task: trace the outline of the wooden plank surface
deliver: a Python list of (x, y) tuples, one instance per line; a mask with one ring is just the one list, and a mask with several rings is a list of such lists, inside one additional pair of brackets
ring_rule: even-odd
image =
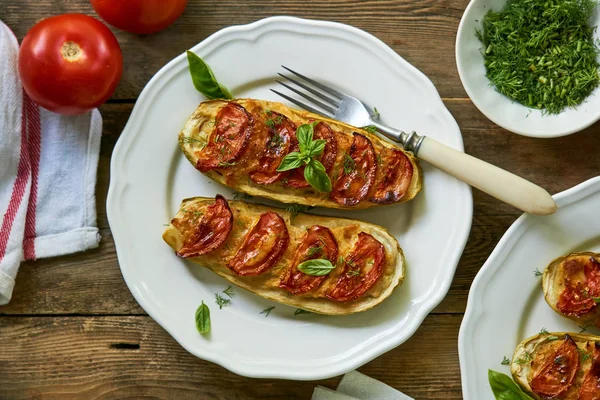
[[(72, 398), (212, 398), (216, 399), (273, 398), (307, 399), (316, 383), (334, 388), (340, 378), (316, 382), (295, 382), (279, 380), (255, 380), (237, 376), (220, 367), (191, 356), (146, 315), (132, 297), (121, 276), (106, 215), (105, 201), (110, 177), (109, 166), (112, 150), (144, 85), (166, 62), (221, 28), (234, 24), (243, 24), (272, 15), (283, 14), (348, 23), (366, 30), (380, 38), (432, 80), (461, 128), (467, 152), (518, 174), (556, 193), (599, 174), (600, 155), (592, 149), (600, 148), (600, 125), (595, 125), (576, 135), (558, 139), (538, 140), (512, 134), (496, 126), (484, 117), (467, 98), (457, 74), (454, 58), (454, 43), (457, 26), (468, 0), (371, 0), (355, 1), (333, 0), (205, 1), (191, 0), (184, 14), (173, 26), (158, 34), (145, 37), (114, 30), (123, 49), (125, 66), (123, 78), (111, 103), (101, 107), (104, 123), (97, 187), (98, 222), (103, 239), (99, 248), (85, 253), (25, 263), (21, 266), (12, 303), (0, 308), (0, 399), (43, 398), (55, 399)], [(457, 344), (458, 331), (472, 280), (504, 232), (521, 213), (475, 190), (473, 228), (448, 295), (407, 343), (367, 364), (360, 370), (397, 388), (418, 399), (461, 399)], [(38, 19), (67, 12), (93, 13), (88, 0), (2, 0), (0, 4), (0, 19), (9, 25), (20, 39)]]
[[(216, 399), (309, 399), (315, 384), (335, 388), (340, 378), (334, 378), (316, 382), (291, 382), (271, 379), (263, 380), (240, 377), (216, 365), (199, 359), (186, 352), (148, 316), (90, 317), (45, 317), (0, 317), (0, 333), (3, 343), (0, 353), (0, 399), (36, 398), (43, 394), (45, 399), (102, 399), (125, 398)], [(456, 344), (461, 315), (437, 315), (428, 317), (419, 331), (403, 346), (387, 353), (359, 370), (392, 386), (400, 387), (407, 394), (417, 399), (439, 399), (460, 398), (460, 382)], [(425, 357), (425, 354), (438, 354), (438, 357)]]

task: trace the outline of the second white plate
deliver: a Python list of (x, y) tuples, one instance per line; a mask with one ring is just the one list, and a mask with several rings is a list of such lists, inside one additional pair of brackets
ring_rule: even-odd
[(546, 266), (556, 258), (571, 252), (586, 251), (600, 252), (600, 176), (554, 196), (559, 208), (556, 214), (549, 216), (522, 215), (507, 231), (475, 278), (470, 291), (467, 308), (459, 334), (459, 348), (463, 393), (465, 399), (475, 400), (494, 399), (487, 378), (488, 368), (510, 375), (509, 366), (500, 365), (504, 357), (510, 359), (518, 343), (545, 328), (549, 331), (577, 332), (581, 330), (575, 322), (560, 316), (552, 310), (544, 300), (541, 285), (541, 278), (534, 270), (543, 272)]
[[(406, 280), (389, 299), (368, 312), (342, 317), (294, 314), (295, 309), (267, 301), (238, 288), (231, 305), (220, 310), (214, 302), (215, 293), (227, 288), (225, 281), (208, 270), (178, 259), (161, 238), (164, 223), (171, 219), (183, 198), (194, 196), (231, 195), (231, 190), (212, 181), (194, 169), (181, 154), (175, 137), (203, 98), (192, 86), (185, 55), (181, 55), (159, 71), (142, 92), (112, 157), (111, 180), (107, 209), (122, 272), (127, 284), (140, 305), (184, 347), (197, 356), (220, 364), (234, 372), (247, 376), (298, 379), (320, 379), (345, 373), (406, 341), (447, 292), (469, 233), (472, 215), (472, 200), (469, 186), (423, 164), (425, 189), (412, 202), (358, 212), (321, 210), (315, 212), (356, 218), (383, 225), (398, 239), (406, 254), (407, 266)], [(245, 26), (230, 27), (218, 32), (192, 49), (211, 65), (216, 75), (236, 96), (278, 100), (270, 91), (282, 64), (358, 96), (378, 108), (385, 122), (400, 129), (416, 130), (462, 151), (460, 130), (430, 81), (378, 39), (360, 30), (341, 24), (276, 16)], [(209, 339), (199, 335), (194, 324), (194, 312), (202, 300), (211, 306), (212, 332)], [(261, 311), (272, 306), (276, 307), (267, 318)]]

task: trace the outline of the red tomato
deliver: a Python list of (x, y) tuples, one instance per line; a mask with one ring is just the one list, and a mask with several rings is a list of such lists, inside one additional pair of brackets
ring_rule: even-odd
[(377, 165), (375, 152), (372, 144), (370, 140), (364, 136), (354, 132), (354, 140), (349, 150), (344, 156), (342, 174), (333, 184), (333, 188), (331, 194), (331, 198), (339, 204), (349, 206), (357, 204), (365, 198), (373, 185), (377, 170)]
[(245, 148), (252, 132), (253, 124), (253, 117), (241, 106), (235, 103), (230, 102), (218, 112), (216, 119), (216, 126), (209, 139), (208, 144), (199, 155), (196, 167), (203, 172), (211, 170), (218, 167), (226, 167), (235, 162)]
[(384, 246), (376, 239), (372, 235), (362, 232), (358, 234), (358, 239), (351, 253), (345, 257), (345, 264), (344, 269), (333, 288), (327, 295), (329, 299), (342, 302), (357, 299), (373, 287), (382, 274), (386, 256)]
[(113, 93), (120, 79), (122, 71), (122, 54), (116, 38), (106, 26), (94, 18), (81, 14), (66, 14), (42, 20), (33, 27), (24, 38), (19, 51), (18, 67), (23, 86), (28, 95), (39, 105), (53, 112), (71, 115), (86, 112), (104, 103)]
[(184, 241), (183, 245), (176, 254), (184, 258), (201, 256), (209, 253), (220, 247), (227, 239), (232, 229), (233, 215), (226, 199), (222, 195), (217, 195), (214, 203), (206, 208), (203, 212), (198, 210), (190, 210), (186, 214), (184, 218), (175, 218), (171, 223), (176, 227), (184, 234)]
[(286, 271), (280, 282), (279, 287), (286, 289), (291, 293), (295, 295), (305, 293), (319, 286), (328, 276), (313, 276), (307, 275), (300, 271), (297, 267), (300, 263), (307, 260), (320, 258), (327, 259), (335, 265), (337, 261), (338, 246), (335, 237), (329, 228), (317, 225), (313, 225), (308, 229), (302, 242), (296, 251), (292, 262), (290, 266)]
[(579, 369), (580, 357), (577, 350), (577, 346), (570, 336), (566, 335), (563, 342), (554, 353), (550, 353), (548, 357), (544, 360), (542, 365), (536, 372), (530, 383), (533, 392), (541, 397), (556, 398), (568, 390), (573, 383)]
[(579, 392), (579, 400), (595, 400), (600, 399), (600, 345), (596, 342), (594, 345), (592, 361), (591, 367), (585, 376)]
[(118, 28), (132, 33), (143, 34), (148, 34), (157, 32), (164, 29), (173, 23), (183, 12), (187, 4), (188, 0), (91, 0), (91, 3), (96, 12), (108, 23)]
[(297, 144), (296, 133), (296, 126), (290, 119), (283, 115), (272, 111), (269, 111), (265, 124), (269, 133), (262, 155), (260, 156), (258, 168), (250, 173), (250, 178), (258, 184), (270, 184), (278, 181), (288, 174), (287, 172), (276, 172), (277, 169), (286, 155), (294, 149)]
[(242, 244), (237, 251), (234, 257), (228, 262), (227, 266), (239, 275), (258, 275), (264, 272), (273, 266), (281, 257), (286, 250), (289, 242), (289, 234), (285, 222), (282, 217), (272, 211), (261, 214), (258, 221), (250, 231), (246, 235)]

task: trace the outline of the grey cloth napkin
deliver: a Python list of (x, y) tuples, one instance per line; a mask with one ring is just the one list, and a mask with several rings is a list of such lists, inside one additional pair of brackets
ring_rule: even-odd
[(344, 375), (337, 388), (336, 391), (320, 386), (315, 387), (311, 400), (415, 400), (410, 397), (395, 389), (375, 379), (369, 377), (357, 371), (352, 371)]

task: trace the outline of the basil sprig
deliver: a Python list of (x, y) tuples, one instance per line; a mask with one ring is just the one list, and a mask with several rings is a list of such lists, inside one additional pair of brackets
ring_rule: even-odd
[(496, 399), (497, 400), (533, 400), (533, 398), (528, 395), (507, 375), (492, 370), (488, 370), (488, 377), (489, 383)]
[(331, 181), (325, 170), (325, 168), (321, 162), (314, 158), (321, 155), (324, 150), (326, 144), (326, 140), (320, 139), (313, 140), (314, 128), (317, 122), (310, 124), (304, 124), (299, 126), (296, 133), (299, 145), (299, 152), (292, 152), (286, 155), (277, 169), (278, 173), (298, 168), (305, 165), (304, 177), (311, 186), (321, 192), (331, 192), (332, 188)]
[(298, 270), (299, 270), (305, 274), (313, 276), (323, 276), (329, 274), (335, 267), (329, 260), (325, 259), (311, 259), (301, 263), (297, 266)]
[(186, 50), (189, 68), (193, 83), (196, 89), (210, 99), (232, 99), (233, 97), (227, 88), (218, 82), (208, 64), (207, 64), (198, 56), (194, 53)]
[(208, 333), (211, 328), (210, 311), (207, 305), (203, 301), (196, 311), (195, 315), (195, 319), (196, 327), (199, 333), (204, 334)]

